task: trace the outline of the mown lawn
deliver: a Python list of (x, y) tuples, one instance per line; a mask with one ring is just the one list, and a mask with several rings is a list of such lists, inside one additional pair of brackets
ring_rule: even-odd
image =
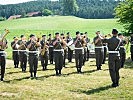
[(111, 81), (109, 75), (107, 64), (107, 61), (106, 64), (101, 68), (104, 69), (100, 71), (96, 71), (95, 63), (95, 59), (91, 59), (91, 61), (86, 62), (86, 64), (83, 68), (83, 73), (81, 74), (77, 74), (76, 72), (75, 63), (66, 64), (67, 68), (63, 68), (62, 75), (63, 76), (55, 76), (54, 65), (49, 65), (47, 71), (42, 71), (40, 64), (38, 70), (37, 79), (33, 79), (29, 78), (30, 73), (29, 75), (28, 68), (26, 73), (22, 73), (20, 68), (18, 69), (14, 69), (13, 66), (13, 62), (9, 61), (8, 62), (6, 71), (5, 80), (4, 82), (0, 82), (0, 99), (3, 100), (36, 100), (34, 99), (41, 100), (98, 100), (116, 99), (119, 100), (132, 100), (133, 90), (133, 74), (132, 76), (133, 70), (133, 63), (130, 62), (130, 67), (128, 67), (125, 64), (125, 68), (121, 69), (120, 72), (121, 79), (120, 80), (120, 86), (116, 88), (111, 88)]
[(117, 28), (119, 31), (123, 31), (123, 26), (118, 23), (117, 20), (119, 19), (85, 19), (79, 18), (72, 16), (50, 16), (48, 17), (35, 17), (25, 18), (13, 20), (1, 21), (0, 24), (0, 33), (3, 33), (4, 28), (5, 29), (9, 29), (10, 32), (7, 37), (9, 47), (7, 50), (8, 53), (7, 58), (10, 59), (11, 59), (11, 52), (12, 50), (10, 46), (11, 41), (13, 41), (13, 37), (15, 36), (20, 37), (21, 34), (27, 35), (26, 36), (28, 40), (30, 34), (36, 34), (37, 37), (41, 37), (42, 34), (46, 34), (47, 36), (50, 32), (54, 38), (54, 36), (55, 31), (56, 32), (65, 33), (70, 32), (71, 34), (71, 36), (75, 37), (75, 32), (77, 31), (84, 32), (88, 32), (88, 35), (92, 42), (92, 38), (94, 38), (96, 30), (100, 30), (103, 35), (107, 34), (111, 33), (111, 32), (113, 28)]

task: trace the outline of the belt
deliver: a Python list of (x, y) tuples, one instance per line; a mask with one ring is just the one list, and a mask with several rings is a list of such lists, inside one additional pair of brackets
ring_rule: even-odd
[(82, 49), (84, 48), (82, 47), (80, 48), (75, 48), (75, 50)]
[(103, 48), (103, 46), (97, 46), (94, 48)]
[(124, 48), (124, 46), (120, 46), (120, 48)]
[(48, 47), (52, 47), (54, 46), (50, 46)]
[(108, 51), (108, 53), (111, 53), (109, 54), (114, 53), (119, 53), (119, 51)]
[(64, 51), (64, 49), (55, 49), (53, 50), (58, 52), (59, 51)]
[(39, 51), (28, 51), (28, 53), (39, 53)]
[(101, 46), (104, 47), (108, 47), (106, 46)]
[(0, 51), (0, 53), (7, 53), (4, 51)]
[(12, 50), (14, 51), (18, 51), (25, 52), (29, 52), (26, 50)]

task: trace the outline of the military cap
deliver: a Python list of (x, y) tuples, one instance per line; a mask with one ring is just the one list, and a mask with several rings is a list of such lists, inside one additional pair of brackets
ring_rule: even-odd
[(42, 35), (42, 37), (45, 37), (47, 35)]
[(21, 38), (25, 36), (23, 35), (20, 36)]
[(112, 32), (112, 34), (117, 34), (118, 33), (117, 29), (113, 29)]
[(30, 38), (34, 36), (36, 36), (32, 34), (31, 33)]
[(56, 35), (60, 34), (58, 33), (58, 32), (54, 34)]
[(69, 33), (71, 32), (67, 32), (67, 35), (71, 34)]
[(80, 34), (79, 30), (78, 32), (77, 30), (76, 35)]

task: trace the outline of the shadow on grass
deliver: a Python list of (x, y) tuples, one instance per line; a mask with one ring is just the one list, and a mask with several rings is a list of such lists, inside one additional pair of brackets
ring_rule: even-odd
[[(5, 74), (10, 74), (8, 75), (18, 73), (22, 73), (22, 71), (19, 71), (15, 72), (9, 72)], [(26, 71), (25, 73), (27, 73)]]
[(71, 91), (74, 92), (83, 93), (87, 95), (89, 95), (101, 92), (109, 89), (112, 88), (110, 85), (108, 85), (104, 87), (100, 87), (98, 88), (85, 91), (86, 90), (81, 90)]
[(10, 80), (6, 80), (3, 82), (8, 83), (9, 83), (17, 81), (21, 81), (25, 79), (29, 79), (31, 77), (24, 77), (22, 78)]
[(74, 72), (66, 74), (62, 74), (64, 75), (68, 75), (77, 74), (83, 74), (96, 72), (98, 70), (88, 70), (90, 71), (85, 71), (81, 73)]
[(127, 68), (133, 69), (133, 62), (128, 60), (126, 60), (124, 67), (124, 68), (128, 69)]

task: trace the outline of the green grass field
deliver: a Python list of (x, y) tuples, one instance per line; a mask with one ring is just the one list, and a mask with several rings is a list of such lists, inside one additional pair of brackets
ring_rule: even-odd
[[(26, 73), (22, 73), (20, 68), (18, 69), (14, 69), (13, 67), (13, 63), (11, 60), (7, 60), (7, 65), (5, 77), (5, 81), (4, 82), (0, 82), (0, 100), (56, 100), (110, 100), (132, 100), (133, 94), (133, 63), (129, 61), (127, 61), (124, 68), (120, 70), (120, 75), (121, 77), (120, 82), (120, 86), (116, 88), (111, 88), (111, 82), (108, 70), (108, 66), (107, 63), (101, 67), (104, 69), (100, 71), (96, 71), (95, 61), (96, 60), (92, 59), (90, 61), (86, 62), (85, 66), (83, 68), (83, 74), (77, 74), (76, 72), (75, 63), (71, 63), (67, 64), (66, 62), (66, 66), (68, 68), (63, 68), (63, 72), (62, 70), (63, 75), (61, 76), (55, 76), (54, 65), (48, 65), (48, 70), (43, 72), (39, 62), (38, 72), (37, 75), (37, 79), (30, 79), (29, 77), (30, 75), (28, 71), (30, 69), (28, 68)], [(49, 35), (48, 34), (50, 33), (54, 34), (56, 32), (65, 33), (69, 31), (70, 32), (71, 32), (73, 37), (75, 36), (75, 32), (78, 31), (84, 32), (86, 31), (90, 34), (88, 34), (91, 39), (95, 36), (95, 31), (99, 30), (104, 34), (112, 33), (111, 32), (112, 28), (116, 28), (120, 31), (124, 30), (123, 29), (123, 27), (119, 24), (117, 23), (117, 19), (83, 19), (70, 16), (56, 16), (52, 17), (42, 17), (26, 18), (0, 22), (0, 31), (2, 34), (2, 31), (6, 28), (10, 30), (10, 34), (7, 36), (8, 44), (9, 42), (9, 47), (7, 50), (8, 53), (7, 58), (11, 59), (11, 50), (10, 43), (15, 35), (19, 37), (21, 34), (25, 34), (28, 37), (31, 33), (36, 34), (39, 38), (43, 34)]]
[(72, 36), (75, 37), (75, 32), (78, 31), (84, 32), (88, 32), (88, 36), (92, 39), (95, 35), (95, 32), (98, 30), (100, 30), (102, 34), (107, 34), (112, 32), (110, 31), (114, 28), (116, 28), (120, 31), (124, 30), (123, 29), (122, 25), (118, 24), (117, 21), (119, 19), (84, 19), (71, 16), (51, 16), (47, 17), (39, 17), (25, 18), (13, 20), (9, 20), (0, 22), (0, 33), (2, 33), (4, 29), (8, 29), (10, 30), (10, 34), (7, 37), (7, 39), (9, 43), (9, 47), (7, 50), (8, 53), (7, 58), (11, 58), (11, 49), (10, 44), (13, 39), (11, 39), (15, 36), (21, 37), (19, 36), (22, 34), (23, 34), (27, 36), (27, 39), (30, 34), (35, 34), (38, 36), (36, 37), (41, 37), (42, 34), (44, 34), (48, 35), (49, 33), (53, 34), (53, 38), (54, 37), (54, 33), (57, 32), (64, 33), (71, 32)]
[(49, 70), (45, 71), (43, 71), (39, 63), (38, 73), (37, 74), (38, 78), (36, 79), (31, 79), (29, 78), (30, 74), (29, 75), (28, 68), (26, 73), (22, 73), (20, 69), (14, 69), (12, 65), (13, 65), (13, 62), (9, 61), (7, 65), (6, 73), (5, 78), (5, 82), (0, 82), (0, 100), (51, 100), (108, 100), (132, 100), (133, 91), (133, 74), (132, 76), (133, 70), (133, 65), (132, 67), (130, 62), (130, 68), (125, 68), (120, 70), (120, 75), (121, 77), (120, 82), (120, 86), (116, 88), (111, 88), (111, 82), (108, 70), (107, 63), (101, 67), (104, 69), (100, 71), (96, 71), (95, 60), (91, 59), (91, 61), (85, 63), (87, 64), (83, 67), (83, 74), (77, 74), (76, 72), (75, 63), (71, 63), (66, 65), (67, 68), (63, 68), (63, 72), (62, 70), (63, 75), (61, 76), (55, 76), (54, 66), (52, 65), (48, 65)]

